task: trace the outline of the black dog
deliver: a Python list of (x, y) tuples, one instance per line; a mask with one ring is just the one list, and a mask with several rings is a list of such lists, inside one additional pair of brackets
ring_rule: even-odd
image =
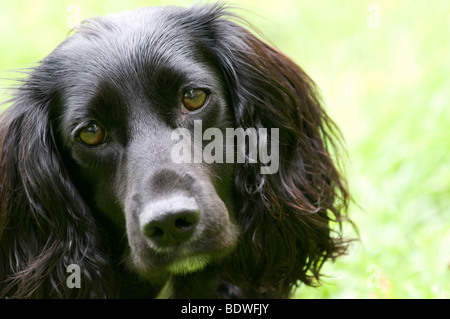
[[(146, 8), (87, 21), (37, 66), (16, 92), (12, 106), (0, 117), (0, 296), (13, 298), (72, 297), (194, 297), (231, 298), (288, 297), (293, 288), (302, 283), (313, 285), (318, 283), (323, 263), (344, 253), (349, 242), (341, 236), (349, 198), (345, 182), (331, 158), (335, 153), (339, 132), (320, 105), (313, 82), (295, 63), (232, 20), (241, 21), (222, 5), (183, 7)], [(174, 155), (193, 151), (193, 158), (214, 139), (203, 136), (200, 142), (193, 136), (182, 138), (194, 132), (197, 124), (201, 124), (201, 135), (213, 128), (227, 136), (229, 128), (255, 129), (258, 145), (278, 152), (274, 170), (268, 173), (261, 156), (251, 157), (249, 143), (216, 140), (213, 156), (223, 155), (223, 163), (198, 160), (176, 162)], [(69, 269), (79, 269), (79, 284), (71, 286)], [(239, 150), (244, 150), (244, 163), (237, 161)], [(184, 133), (174, 139), (177, 129)]]

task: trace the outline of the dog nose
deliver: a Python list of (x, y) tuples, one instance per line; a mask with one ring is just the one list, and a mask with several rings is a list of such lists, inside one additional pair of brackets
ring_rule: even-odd
[(162, 247), (176, 246), (189, 240), (193, 234), (200, 217), (200, 210), (197, 203), (193, 197), (181, 196), (173, 196), (153, 202), (147, 204), (140, 218), (141, 229), (144, 235), (152, 241), (156, 245)]
[(143, 233), (157, 245), (163, 247), (178, 245), (190, 239), (194, 231), (195, 226), (199, 218), (199, 212), (197, 211), (184, 210), (184, 211), (173, 212), (173, 211), (166, 212), (151, 220), (143, 227)]

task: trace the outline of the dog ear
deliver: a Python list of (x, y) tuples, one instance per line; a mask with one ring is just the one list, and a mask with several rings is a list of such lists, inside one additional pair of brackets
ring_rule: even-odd
[(305, 72), (290, 59), (276, 49), (260, 40), (241, 26), (221, 19), (216, 21), (217, 38), (214, 54), (220, 65), (230, 96), (230, 102), (234, 109), (236, 127), (264, 129), (257, 132), (269, 132), (274, 128), (275, 141), (259, 133), (260, 145), (266, 145), (269, 150), (279, 145), (276, 169), (272, 174), (263, 171), (262, 162), (238, 164), (236, 179), (238, 197), (236, 207), (242, 207), (235, 215), (243, 229), (243, 234), (236, 251), (229, 261), (229, 280), (238, 283), (247, 283), (249, 293), (258, 291), (259, 287), (269, 287), (265, 293), (287, 297), (294, 286), (301, 282), (310, 285), (318, 284), (322, 265), (329, 258), (333, 259), (344, 253), (348, 243), (342, 236), (342, 222), (347, 219), (346, 214), (349, 198), (345, 180), (339, 172), (337, 163), (340, 134), (338, 129), (323, 109), (315, 85)]
[[(56, 145), (52, 120), (50, 114), (51, 97), (41, 96), (43, 91), (33, 86), (31, 78), (19, 90), (13, 104), (0, 116), (0, 268), (4, 268), (0, 275), (0, 297), (52, 297), (103, 296), (105, 287), (101, 284), (109, 281), (103, 277), (108, 275), (106, 257), (97, 251), (98, 246), (95, 222), (87, 207), (72, 184)], [(67, 267), (71, 264), (77, 264), (81, 273), (82, 281), (80, 289), (70, 289), (66, 282), (69, 275)]]

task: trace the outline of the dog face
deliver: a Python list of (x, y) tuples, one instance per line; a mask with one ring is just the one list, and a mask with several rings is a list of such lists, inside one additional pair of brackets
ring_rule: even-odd
[(169, 19), (177, 9), (162, 12), (154, 9), (143, 9), (137, 12), (110, 17), (107, 26), (97, 27), (103, 20), (84, 27), (48, 57), (46, 66), (59, 62), (64, 65), (56, 76), (61, 78), (60, 100), (54, 105), (58, 120), (55, 124), (77, 185), (99, 210), (115, 222), (118, 228), (125, 224), (132, 263), (141, 274), (148, 273), (154, 275), (160, 271), (183, 273), (199, 269), (230, 251), (236, 243), (238, 231), (233, 218), (233, 164), (176, 163), (170, 158), (177, 141), (171, 138), (173, 131), (178, 128), (186, 129), (194, 135), (194, 121), (201, 121), (203, 130), (213, 127), (225, 132), (226, 128), (234, 127), (234, 116), (227, 90), (216, 62), (209, 57), (203, 40), (205, 36), (192, 28), (180, 26)]

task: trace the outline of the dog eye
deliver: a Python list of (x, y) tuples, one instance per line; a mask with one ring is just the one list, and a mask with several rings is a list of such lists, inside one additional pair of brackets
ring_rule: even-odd
[(185, 91), (183, 94), (182, 101), (183, 105), (187, 110), (192, 111), (196, 110), (202, 107), (205, 103), (207, 99), (207, 94), (204, 90), (200, 89), (192, 89)]
[(78, 133), (78, 138), (81, 143), (87, 146), (97, 146), (105, 142), (107, 138), (107, 134), (105, 130), (96, 123), (92, 122), (87, 125), (81, 128)]

